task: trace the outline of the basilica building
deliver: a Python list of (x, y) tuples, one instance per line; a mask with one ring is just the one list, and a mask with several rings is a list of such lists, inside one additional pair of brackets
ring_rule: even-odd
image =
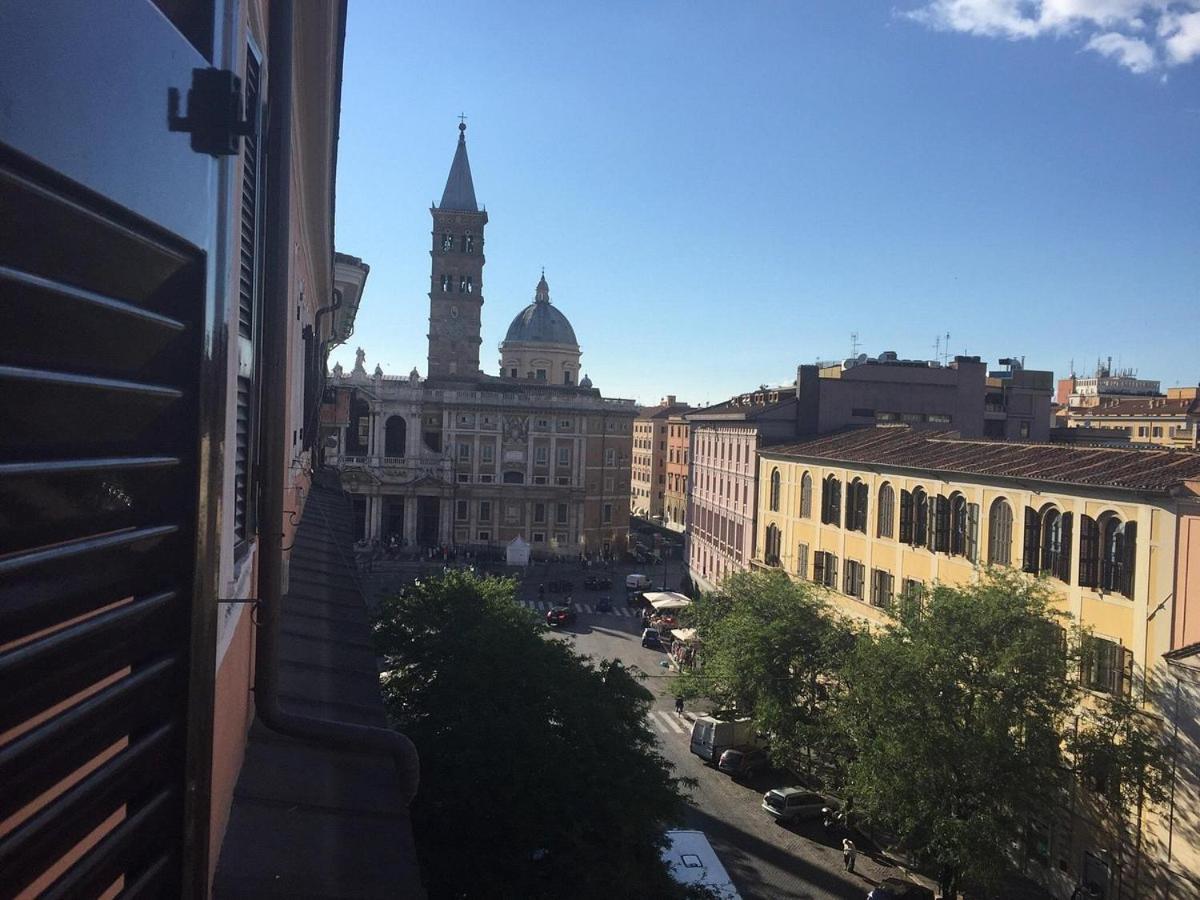
[[(628, 541), (632, 430), (635, 401), (603, 397), (580, 368), (582, 351), (568, 318), (553, 304), (544, 270), (531, 302), (515, 316), (501, 344), (497, 375), (480, 370), (481, 310), (484, 300), (485, 231), (489, 214), (477, 204), (466, 147), (465, 124), (460, 124), (458, 142), (441, 202), (433, 208), (427, 375), (386, 376), (378, 366), (370, 374), (361, 348), (351, 373), (335, 367), (322, 405), (321, 424), (326, 461), (340, 469), (343, 487), (352, 494), (358, 535), (367, 539), (399, 538), (406, 547), (500, 548), (519, 537), (530, 544), (534, 556), (610, 556), (624, 551)], [(351, 283), (358, 264), (360, 293), (367, 266), (346, 256)]]

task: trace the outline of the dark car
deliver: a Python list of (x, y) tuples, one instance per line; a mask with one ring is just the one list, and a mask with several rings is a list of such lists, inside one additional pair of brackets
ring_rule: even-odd
[(607, 613), (612, 611), (612, 605), (611, 598), (606, 596), (599, 599), (596, 604), (596, 612)]
[(653, 628), (644, 628), (642, 635), (641, 643), (643, 647), (662, 650), (662, 645), (660, 635), (657, 629)]
[(546, 614), (546, 621), (549, 626), (554, 627), (563, 626), (572, 623), (575, 619), (575, 613), (572, 608), (565, 606), (554, 606)]
[(598, 580), (596, 576), (588, 575), (583, 580), (583, 586), (585, 590), (594, 590), (598, 589)]
[(768, 756), (764, 749), (750, 747), (734, 748), (726, 750), (722, 753), (718, 763), (719, 770), (728, 774), (735, 779), (747, 778), (767, 767), (768, 763)]

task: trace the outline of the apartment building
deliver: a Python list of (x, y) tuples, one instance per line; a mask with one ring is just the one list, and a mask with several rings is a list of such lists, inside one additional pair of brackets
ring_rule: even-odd
[(685, 403), (677, 402), (675, 395), (668, 395), (658, 405), (642, 409), (633, 425), (633, 459), (630, 503), (632, 515), (664, 525), (666, 518), (668, 479), (668, 466), (671, 455), (669, 447), (669, 419), (680, 417), (692, 408)]
[(797, 443), (763, 448), (759, 454), (759, 509), (756, 563), (823, 586), (837, 610), (873, 625), (884, 626), (904, 604), (918, 604), (929, 586), (971, 584), (987, 566), (1011, 567), (1046, 578), (1064, 611), (1094, 634), (1095, 661), (1080, 674), (1090, 691), (1138, 699), (1169, 735), (1185, 728), (1169, 805), (1141, 811), (1137, 834), (1109, 833), (1081, 813), (1087, 802), (1047, 812), (1046, 822), (1035, 823), (1045, 838), (1026, 861), (1028, 871), (1065, 899), (1084, 876), (1102, 885), (1106, 897), (1180, 897), (1200, 894), (1200, 803), (1196, 728), (1186, 717), (1196, 706), (1194, 669), (1200, 632), (1200, 454), (1181, 451), (1080, 447), (966, 440), (951, 434), (890, 427), (846, 431)]
[(690, 429), (683, 411), (668, 416), (666, 429), (667, 435), (666, 487), (664, 499), (663, 525), (671, 530), (682, 533), (686, 526), (687, 490), (689, 463)]
[(1004, 369), (992, 373), (978, 357), (957, 357), (948, 364), (900, 359), (889, 351), (874, 359), (863, 355), (832, 366), (799, 366), (794, 386), (761, 389), (685, 416), (690, 429), (690, 473), (688, 479), (688, 544), (685, 556), (693, 583), (706, 590), (731, 572), (745, 570), (756, 551), (758, 485), (754, 454), (763, 447), (807, 435), (830, 433), (851, 426), (905, 424), (914, 429), (954, 430), (973, 438), (1048, 440), (1052, 373), (1025, 369), (1017, 359), (1001, 360)]
[[(330, 548), (307, 511), (322, 488), (313, 472), (316, 406), (326, 351), (340, 334), (334, 289), (333, 215), (346, 4), (268, 0), (176, 3), (131, 1), (104, 10), (78, 3), (17, 3), (0, 7), (0, 297), (8, 335), (0, 353), (0, 637), (0, 894), (15, 897), (421, 895), (407, 809), (416, 775), (412, 744), (386, 727), (373, 659), (345, 660), (345, 643), (369, 640), (364, 610), (348, 575), (312, 584)], [(357, 683), (354, 726), (343, 721), (337, 678)], [(350, 847), (378, 865), (350, 866)], [(339, 642), (330, 640), (330, 614), (340, 615)], [(324, 546), (313, 570), (297, 561)]]
[(1169, 388), (1166, 396), (1108, 396), (1100, 398), (1092, 405), (1067, 407), (1064, 411), (1063, 417), (1068, 428), (1105, 429), (1107, 434), (1120, 435), (1133, 444), (1147, 444), (1188, 449), (1200, 448), (1200, 398), (1196, 387)]

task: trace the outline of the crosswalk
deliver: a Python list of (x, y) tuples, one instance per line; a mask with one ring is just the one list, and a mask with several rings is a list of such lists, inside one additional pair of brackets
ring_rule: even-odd
[[(619, 617), (640, 619), (641, 613), (628, 607), (614, 604), (612, 608), (605, 612), (599, 612), (594, 603), (573, 602), (569, 605), (578, 613), (601, 615), (610, 615)], [(544, 612), (556, 606), (563, 605), (560, 601), (546, 601), (520, 600), (520, 605), (532, 610)]]
[(690, 722), (671, 711), (663, 710), (650, 710), (646, 717), (653, 729), (664, 735), (684, 735), (690, 733)]

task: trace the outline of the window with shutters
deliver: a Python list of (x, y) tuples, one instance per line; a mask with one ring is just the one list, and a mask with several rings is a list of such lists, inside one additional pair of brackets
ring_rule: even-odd
[(1100, 586), (1101, 590), (1120, 594), (1133, 600), (1134, 590), (1134, 562), (1136, 555), (1136, 523), (1129, 522), (1123, 523), (1115, 516), (1110, 516), (1103, 519), (1100, 548), (1101, 553), (1100, 576)]
[(865, 482), (856, 478), (847, 486), (845, 527), (849, 530), (858, 531), (865, 534), (867, 529), (868, 509), (868, 488)]
[(830, 474), (823, 479), (822, 494), (822, 513), (821, 520), (823, 524), (841, 525), (841, 481), (834, 475)]
[(900, 596), (898, 602), (898, 613), (900, 618), (906, 620), (920, 617), (924, 607), (925, 585), (920, 579), (905, 578), (902, 582)]
[(1024, 526), (1022, 570), (1031, 574), (1038, 574), (1040, 570), (1041, 524), (1039, 513), (1031, 507), (1025, 507)]
[(769, 510), (775, 512), (779, 511), (781, 487), (781, 476), (778, 468), (774, 468), (771, 473), (770, 477), (769, 498)]
[(966, 556), (967, 530), (967, 503), (965, 497), (961, 494), (956, 492), (949, 498), (949, 554), (961, 556)]
[(951, 507), (950, 499), (939, 494), (933, 501), (933, 528), (930, 537), (929, 548), (936, 552), (950, 552), (951, 517), (950, 513)]
[(974, 503), (968, 503), (966, 514), (966, 531), (965, 554), (969, 561), (976, 563), (979, 557), (979, 543), (980, 509), (979, 505)]
[(880, 569), (874, 569), (872, 573), (871, 604), (879, 608), (891, 611), (894, 595), (894, 577), (890, 572)]
[(1011, 505), (1003, 498), (998, 498), (992, 503), (989, 514), (988, 559), (989, 564), (1004, 565), (1011, 565), (1011, 554), (1013, 515)]
[(1081, 662), (1081, 684), (1090, 690), (1115, 696), (1128, 698), (1132, 692), (1133, 670), (1133, 652), (1115, 641), (1092, 635), (1085, 637)]
[(1064, 513), (1053, 507), (1047, 507), (1040, 515), (1041, 570), (1066, 583), (1070, 583), (1070, 548), (1072, 533), (1072, 513)]
[(766, 529), (764, 553), (764, 562), (769, 566), (779, 566), (780, 562), (781, 537), (780, 529), (774, 524), (769, 524)]
[(1091, 516), (1083, 515), (1080, 522), (1080, 535), (1078, 577), (1080, 586), (1091, 587), (1097, 587), (1100, 583), (1100, 530), (1095, 520)]
[(916, 546), (925, 546), (929, 540), (930, 499), (922, 487), (916, 487), (912, 494), (913, 518), (911, 545)]
[(845, 564), (843, 592), (862, 601), (864, 595), (864, 565), (859, 561), (847, 559)]
[(261, 105), (261, 57), (248, 45), (246, 52), (245, 81), (245, 101), (248, 109), (258, 108), (255, 127), (242, 143), (241, 204), (239, 226), (238, 335), (238, 375), (236, 383), (234, 454), (234, 534), (235, 554), (240, 555), (247, 549), (256, 527), (254, 462), (258, 414), (257, 357), (260, 331), (261, 253), (260, 245), (261, 123), (266, 120)]
[(812, 495), (813, 485), (811, 473), (804, 471), (801, 481), (800, 504), (800, 510), (799, 515), (803, 518), (811, 518)]
[(894, 489), (890, 484), (884, 483), (879, 489), (877, 503), (877, 537), (884, 538), (891, 538), (894, 533), (893, 529), (894, 507)]
[(902, 489), (900, 499), (900, 510), (898, 536), (900, 542), (911, 545), (914, 543), (914, 499), (912, 493)]
[(808, 577), (808, 569), (809, 547), (808, 543), (800, 543), (797, 548), (796, 567), (796, 573), (797, 577), (804, 579)]

